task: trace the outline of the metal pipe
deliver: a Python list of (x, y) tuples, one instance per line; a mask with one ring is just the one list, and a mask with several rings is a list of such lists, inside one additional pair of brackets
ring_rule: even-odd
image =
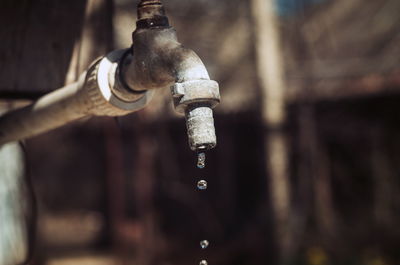
[(0, 117), (0, 145), (11, 141), (15, 141), (28, 138), (61, 126), (72, 121), (92, 115), (105, 116), (118, 116), (127, 114), (137, 110), (145, 106), (151, 98), (153, 92), (149, 91), (142, 93), (131, 93), (130, 97), (120, 98), (125, 92), (118, 80), (118, 65), (121, 59), (128, 50), (118, 50), (95, 62), (86, 73), (82, 74), (78, 81), (48, 94), (42, 97), (32, 104), (26, 107), (9, 112)]
[(27, 138), (60, 126), (71, 121), (91, 115), (119, 116), (127, 114), (144, 107), (150, 99), (155, 89), (166, 88), (171, 88), (174, 104), (177, 112), (185, 114), (190, 148), (195, 151), (213, 148), (216, 144), (216, 140), (212, 108), (218, 104), (220, 99), (218, 83), (211, 80), (203, 63), (195, 52), (182, 46), (178, 41), (175, 30), (170, 26), (163, 7), (160, 0), (142, 0), (138, 6), (138, 16), (137, 27), (133, 35), (133, 45), (131, 49), (115, 51), (93, 64), (88, 71), (78, 82), (44, 96), (33, 104), (22, 109), (10, 112), (0, 118), (0, 144), (8, 142)]
[(85, 116), (84, 108), (87, 108), (81, 99), (82, 98), (77, 96), (83, 85), (82, 79), (80, 81), (62, 88), (42, 97), (33, 104), (23, 108), (8, 113), (1, 117), (0, 122), (0, 143), (2, 144), (6, 142), (22, 139), (41, 133), (60, 126), (67, 122), (81, 118)]

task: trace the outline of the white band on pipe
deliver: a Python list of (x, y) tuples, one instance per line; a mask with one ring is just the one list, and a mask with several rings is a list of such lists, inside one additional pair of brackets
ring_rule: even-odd
[(141, 109), (147, 105), (151, 99), (154, 93), (154, 90), (147, 90), (140, 99), (132, 102), (124, 101), (119, 98), (113, 94), (110, 86), (111, 80), (115, 81), (115, 77), (118, 66), (122, 57), (127, 50), (123, 49), (114, 51), (106, 55), (100, 62), (97, 75), (97, 80), (100, 91), (105, 100), (107, 101), (117, 108), (132, 112)]

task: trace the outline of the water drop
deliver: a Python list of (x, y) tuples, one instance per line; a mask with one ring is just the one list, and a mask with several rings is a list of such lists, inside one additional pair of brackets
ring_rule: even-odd
[(202, 249), (206, 249), (209, 245), (209, 241), (207, 240), (202, 240), (201, 242), (200, 240), (200, 245)]
[(205, 164), (206, 156), (204, 152), (200, 152), (202, 153), (198, 153), (197, 167), (201, 169), (205, 167)]
[(200, 265), (208, 265), (208, 262), (205, 260), (201, 260), (199, 264)]
[(199, 182), (198, 180), (197, 187), (199, 190), (206, 190), (207, 188), (207, 182), (204, 180), (200, 180)]

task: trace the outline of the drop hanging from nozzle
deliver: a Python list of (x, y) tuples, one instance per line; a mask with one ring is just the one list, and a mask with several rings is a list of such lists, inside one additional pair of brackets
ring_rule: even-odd
[(203, 169), (205, 166), (206, 158), (206, 154), (203, 152), (199, 152), (197, 155), (197, 166), (199, 169)]

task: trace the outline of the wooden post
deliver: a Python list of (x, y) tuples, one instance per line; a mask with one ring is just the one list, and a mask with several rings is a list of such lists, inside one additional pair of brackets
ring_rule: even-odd
[(292, 233), (290, 223), (290, 188), (288, 174), (288, 146), (286, 136), (284, 131), (285, 117), (285, 84), (283, 76), (284, 68), (275, 11), (274, 1), (270, 0), (252, 0), (252, 10), (255, 30), (258, 78), (260, 83), (262, 100), (261, 105), (263, 123), (267, 129), (265, 135), (266, 163), (266, 171), (269, 178), (270, 196), (272, 206), (276, 246), (279, 251), (279, 264), (285, 264), (291, 257), (291, 249)]

